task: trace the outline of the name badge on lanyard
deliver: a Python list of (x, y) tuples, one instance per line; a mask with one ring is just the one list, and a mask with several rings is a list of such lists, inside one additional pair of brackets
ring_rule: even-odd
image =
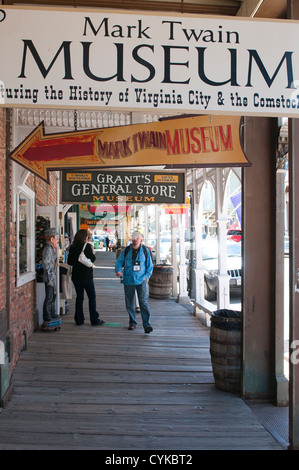
[(133, 271), (140, 271), (141, 267), (140, 266), (140, 261), (137, 261), (137, 260), (133, 262)]

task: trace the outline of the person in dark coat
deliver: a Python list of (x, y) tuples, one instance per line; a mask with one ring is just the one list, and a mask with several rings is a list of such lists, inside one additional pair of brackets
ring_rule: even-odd
[(59, 238), (57, 230), (54, 228), (50, 228), (44, 232), (45, 240), (45, 245), (43, 249), (42, 255), (43, 273), (43, 281), (45, 284), (45, 298), (43, 306), (43, 320), (46, 322), (50, 322), (59, 317), (56, 311), (56, 287), (57, 259), (57, 249), (59, 242)]
[(109, 251), (109, 247), (110, 241), (108, 234), (105, 239), (106, 249), (106, 251)]
[(84, 322), (83, 303), (84, 299), (84, 290), (89, 298), (89, 306), (90, 322), (92, 326), (102, 326), (105, 322), (99, 318), (99, 314), (96, 308), (96, 295), (93, 277), (93, 268), (85, 266), (84, 264), (80, 263), (78, 259), (86, 242), (86, 246), (84, 252), (87, 258), (94, 262), (96, 258), (93, 250), (93, 246), (88, 242), (88, 231), (84, 229), (79, 229), (75, 236), (72, 244), (70, 247), (67, 263), (72, 266), (72, 281), (74, 285), (76, 293), (75, 313), (74, 317), (76, 325), (82, 325)]

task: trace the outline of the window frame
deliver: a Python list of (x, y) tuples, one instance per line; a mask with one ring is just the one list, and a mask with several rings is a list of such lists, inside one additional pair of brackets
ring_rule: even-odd
[[(24, 184), (17, 186), (16, 197), (16, 238), (17, 242), (16, 245), (17, 249), (16, 256), (16, 286), (18, 287), (22, 286), (36, 278), (35, 261), (35, 216), (34, 218), (35, 210), (35, 193), (29, 188)], [(26, 246), (28, 263), (26, 273), (20, 273), (20, 243), (19, 239), (20, 231), (20, 207), (19, 202), (21, 193), (25, 196), (28, 202), (28, 218), (27, 235), (29, 242)]]

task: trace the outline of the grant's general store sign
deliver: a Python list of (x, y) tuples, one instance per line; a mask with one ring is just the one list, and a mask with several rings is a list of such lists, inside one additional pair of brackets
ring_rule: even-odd
[(90, 10), (0, 6), (0, 38), (2, 46), (0, 50), (0, 106), (10, 106), (91, 108), (113, 110), (160, 110), (179, 113), (243, 114), (299, 117), (299, 23), (294, 21), (270, 21), (224, 17), (191, 16), (186, 14), (163, 16), (159, 14), (97, 9)]
[[(92, 171), (78, 172), (62, 171), (61, 197), (62, 203), (80, 203), (84, 202), (101, 204), (106, 203), (123, 205), (135, 203), (147, 204), (162, 203), (170, 203), (181, 204), (185, 203), (185, 172), (169, 172), (169, 173), (154, 171), (139, 172), (135, 171)], [(122, 209), (117, 209), (118, 213)]]

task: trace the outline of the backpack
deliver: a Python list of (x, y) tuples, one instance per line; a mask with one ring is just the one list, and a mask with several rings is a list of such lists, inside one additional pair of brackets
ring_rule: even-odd
[[(153, 259), (151, 251), (149, 248), (142, 244), (141, 247), (142, 245), (143, 251), (146, 259), (147, 261), (148, 254), (148, 250), (150, 253), (150, 255), (153, 263)], [(129, 251), (131, 245), (129, 245), (125, 248), (124, 257), (126, 257)]]

